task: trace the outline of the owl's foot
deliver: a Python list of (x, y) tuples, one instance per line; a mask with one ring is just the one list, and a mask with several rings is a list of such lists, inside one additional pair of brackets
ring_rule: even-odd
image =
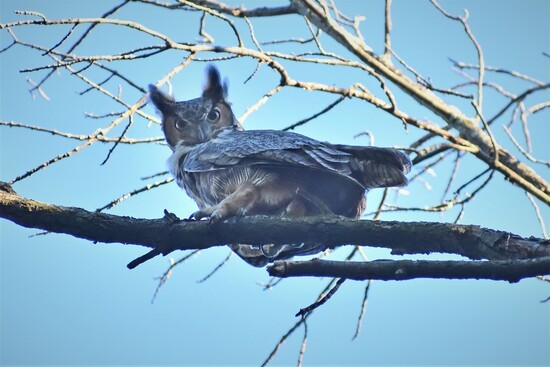
[(231, 217), (244, 215), (249, 212), (249, 208), (253, 207), (259, 197), (259, 193), (257, 188), (252, 183), (244, 182), (230, 195), (216, 205), (204, 208), (192, 214), (190, 217), (197, 220), (204, 218), (208, 218), (210, 222), (217, 222)]
[(228, 210), (227, 206), (219, 204), (218, 205), (207, 207), (193, 213), (189, 218), (189, 220), (200, 220), (207, 217), (210, 222), (218, 222), (231, 216)]

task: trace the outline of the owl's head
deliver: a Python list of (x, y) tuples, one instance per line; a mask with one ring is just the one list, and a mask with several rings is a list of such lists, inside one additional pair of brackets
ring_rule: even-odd
[(227, 100), (227, 81), (222, 82), (218, 70), (213, 66), (208, 66), (207, 71), (207, 81), (202, 93), (202, 97), (186, 101), (177, 101), (172, 97), (162, 92), (154, 85), (149, 85), (150, 99), (162, 116), (162, 126), (168, 145), (174, 150), (179, 143), (188, 146), (193, 146), (210, 140), (222, 130), (231, 127), (242, 129), (235, 117)]

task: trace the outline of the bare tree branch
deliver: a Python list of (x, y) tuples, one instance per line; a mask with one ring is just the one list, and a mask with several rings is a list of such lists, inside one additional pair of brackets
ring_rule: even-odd
[(167, 254), (175, 250), (203, 249), (227, 243), (279, 244), (307, 242), (325, 244), (327, 248), (350, 244), (365, 246), (391, 248), (394, 254), (409, 254), (438, 252), (459, 254), (474, 259), (520, 259), (550, 256), (550, 247), (544, 239), (524, 238), (509, 233), (485, 229), (477, 226), (469, 226), (441, 223), (413, 222), (407, 223), (357, 220), (335, 217), (316, 217), (296, 219), (253, 217), (234, 219), (221, 223), (211, 223), (203, 221), (174, 221), (166, 219), (140, 219), (90, 212), (83, 209), (57, 206), (23, 198), (15, 193), (8, 184), (2, 184), (0, 191), (0, 216), (24, 227), (35, 228), (57, 233), (64, 233), (95, 242), (134, 244), (145, 246), (153, 249), (147, 259), (158, 254)]
[(200, 250), (194, 250), (177, 261), (175, 261), (170, 257), (170, 265), (166, 271), (160, 276), (154, 279), (158, 280), (158, 283), (150, 303), (154, 303), (158, 295), (161, 288), (171, 276), (174, 268), (179, 265), (183, 263), (194, 256), (200, 253)]
[(470, 13), (466, 10), (463, 12), (465, 13), (463, 17), (455, 16), (452, 15), (447, 12), (440, 6), (436, 0), (431, 0), (432, 4), (444, 15), (448, 18), (453, 20), (458, 21), (462, 24), (466, 33), (474, 45), (478, 56), (478, 66), (479, 64), (478, 73), (478, 96), (477, 101), (473, 101), (479, 110), (477, 114), (481, 115), (482, 108), (483, 94), (483, 84), (485, 69), (485, 65), (483, 53), (482, 49), (472, 32), (467, 22)]
[(372, 283), (372, 279), (368, 279), (365, 288), (362, 302), (360, 312), (358, 317), (357, 324), (354, 336), (353, 336), (352, 340), (354, 340), (359, 336), (363, 322), (364, 317), (368, 300), (368, 294)]
[[(485, 70), (493, 72), (507, 74), (517, 78), (523, 79), (539, 85), (541, 86), (545, 84), (545, 83), (529, 76), (512, 70), (508, 70), (491, 66), (485, 66)], [(479, 65), (473, 65), (460, 62), (450, 59), (457, 68), (466, 69), (479, 69)]]
[(272, 7), (273, 8), (265, 7), (260, 7), (253, 9), (247, 9), (243, 7), (232, 7), (218, 1), (210, 0), (197, 0), (196, 3), (203, 5), (216, 10), (222, 13), (229, 14), (236, 17), (263, 17), (284, 15), (291, 14), (295, 13), (294, 9), (290, 6)]
[[(447, 104), (439, 98), (414, 82), (390, 65), (385, 63), (370, 52), (366, 46), (337, 24), (312, 0), (294, 0), (292, 4), (300, 14), (307, 16), (310, 21), (329, 35), (381, 75), (387, 78), (421, 104), (442, 118), (450, 125), (458, 130), (463, 138), (467, 139), (481, 148), (476, 156), (491, 165), (492, 158), (489, 153), (492, 149), (491, 140), (479, 127), (473, 119), (469, 118), (456, 108)], [(502, 148), (500, 153), (501, 163), (494, 168), (501, 172), (515, 183), (537, 197), (550, 206), (550, 185), (530, 168), (513, 157)], [(539, 91), (543, 87), (537, 87)]]
[(338, 291), (339, 287), (343, 284), (346, 279), (345, 278), (341, 278), (336, 281), (336, 282), (335, 286), (327, 293), (321, 298), (312, 304), (304, 308), (301, 308), (295, 316), (298, 317), (303, 317), (309, 313), (310, 313), (325, 303)]
[(387, 61), (391, 62), (391, 37), (390, 35), (392, 27), (391, 16), (391, 4), (392, 0), (385, 0), (385, 27), (384, 31), (385, 35), (384, 40), (384, 52), (383, 56)]
[(366, 262), (347, 262), (323, 260), (295, 261), (278, 261), (267, 267), (270, 276), (287, 277), (294, 276), (337, 277), (346, 279), (361, 280), (375, 279), (380, 280), (405, 280), (418, 278), (445, 279), (480, 279), (503, 280), (513, 283), (525, 278), (550, 274), (550, 256), (540, 258), (523, 260), (479, 261), (387, 260), (381, 260)]
[[(49, 100), (43, 86), (54, 72), (61, 70), (86, 84), (80, 95), (96, 93), (122, 106), (121, 111), (89, 113), (97, 124), (104, 118), (112, 119), (104, 126), (95, 126), (90, 134), (77, 134), (29, 124), (0, 121), (0, 125), (19, 128), (81, 141), (74, 149), (56, 156), (18, 176), (11, 183), (25, 179), (57, 162), (70, 158), (96, 142), (113, 143), (106, 160), (119, 144), (160, 143), (161, 138), (130, 139), (125, 136), (134, 133), (142, 117), (150, 125), (159, 120), (143, 111), (148, 96), (140, 81), (118, 71), (128, 61), (151, 62), (158, 56), (175, 55), (178, 64), (156, 83), (163, 85), (193, 62), (207, 62), (246, 58), (256, 67), (244, 83), (268, 69), (277, 79), (269, 88), (254, 91), (257, 102), (245, 108), (241, 123), (279, 92), (294, 89), (334, 95), (333, 103), (316, 107), (318, 112), (285, 128), (290, 129), (313, 121), (347, 99), (364, 102), (387, 113), (409, 130), (424, 129), (414, 142), (399, 148), (411, 154), (416, 168), (409, 180), (423, 184), (427, 190), (441, 190), (441, 195), (430, 193), (425, 202), (411, 206), (398, 205), (389, 198), (406, 194), (405, 190), (385, 189), (376, 212), (368, 213), (377, 221), (385, 212), (410, 211), (441, 213), (460, 206), (455, 223), (464, 215), (466, 206), (481, 191), (494, 186), (495, 171), (522, 189), (533, 206), (543, 234), (547, 234), (539, 202), (550, 206), (550, 187), (537, 166), (536, 171), (519, 160), (549, 165), (533, 155), (528, 116), (548, 111), (549, 101), (529, 102), (542, 96), (550, 85), (520, 72), (485, 65), (483, 50), (467, 23), (468, 11), (462, 16), (451, 15), (434, 0), (432, 4), (445, 16), (462, 24), (465, 35), (474, 44), (476, 65), (451, 60), (456, 71), (466, 81), (450, 88), (435, 85), (429, 75), (423, 76), (391, 48), (391, 0), (385, 0), (383, 52), (377, 54), (361, 34), (360, 23), (366, 17), (345, 15), (338, 8), (335, 0), (290, 0), (288, 5), (247, 8), (210, 0), (125, 0), (96, 18), (49, 19), (46, 14), (30, 11), (17, 13), (28, 18), (0, 25), (13, 39), (0, 53), (23, 47), (47, 61), (22, 66), (20, 72), (39, 75), (38, 83), (27, 77), (33, 99), (36, 93)], [(296, 219), (254, 217), (235, 219), (220, 223), (181, 221), (168, 212), (163, 219), (150, 220), (122, 217), (36, 202), (17, 195), (8, 184), (0, 184), (0, 216), (22, 226), (68, 234), (96, 242), (135, 244), (147, 247), (151, 250), (128, 265), (133, 267), (158, 255), (188, 249), (195, 253), (202, 249), (227, 243), (282, 244), (308, 242), (325, 245), (326, 253), (339, 246), (352, 245), (348, 261), (365, 246), (390, 248), (393, 254), (450, 253), (487, 261), (419, 262), (403, 261), (345, 262), (315, 261), (275, 263), (270, 271), (283, 271), (276, 276), (329, 276), (333, 278), (308, 311), (325, 301), (344, 279), (409, 279), (420, 277), (464, 279), (477, 278), (514, 281), (535, 275), (548, 274), (550, 246), (547, 240), (532, 237), (527, 238), (479, 227), (442, 223), (362, 221), (331, 217)], [(178, 40), (158, 30), (154, 24), (111, 18), (114, 13), (137, 2), (151, 10), (186, 12), (196, 21), (189, 29), (196, 32), (195, 38), (176, 32)], [(91, 32), (106, 27), (128, 31), (147, 43), (106, 53), (93, 47)], [(262, 39), (266, 35), (253, 27), (260, 17), (277, 17), (283, 22), (292, 18), (308, 26), (304, 34), (293, 34), (284, 40)], [(344, 84), (338, 79), (322, 82), (300, 78), (297, 65), (308, 65), (329, 70), (355, 71), (355, 80)], [(435, 115), (429, 122), (397, 101), (396, 87)], [(307, 338), (307, 319), (311, 312), (306, 313), (281, 339), (264, 364), (268, 363), (287, 337), (303, 324), (305, 330), (297, 365), (302, 365)], [(508, 85), (489, 80), (496, 72), (531, 84), (521, 94), (513, 93)], [(108, 209), (127, 199), (173, 181), (167, 178), (126, 193), (98, 210)], [(60, 30), (55, 39), (34, 43), (31, 32), (18, 32), (23, 28), (47, 28)], [(492, 95), (487, 90), (494, 90), (506, 98), (493, 117), (485, 119), (483, 110)], [(471, 179), (472, 173), (461, 176), (463, 157), (474, 157), (485, 164), (472, 172), (483, 172)], [(508, 129), (519, 117), (525, 138), (524, 149)], [(447, 101), (456, 97), (471, 101), (474, 111), (458, 109)], [(511, 141), (497, 141), (491, 130), (497, 123), (503, 126)], [(432, 185), (436, 170), (445, 172), (450, 163), (454, 166), (442, 185)], [(208, 18), (221, 22), (225, 45), (216, 44), (219, 34)], [(176, 266), (188, 257), (171, 263), (159, 282), (157, 292)], [(370, 280), (366, 287), (356, 332), (357, 337), (365, 309)], [(128, 101), (122, 96), (123, 86), (138, 94), (137, 100)], [(121, 122), (127, 123), (114, 137), (108, 135)], [(205, 279), (227, 263), (229, 254)], [(521, 154), (516, 157), (508, 150), (517, 148)]]
[[(121, 144), (140, 144), (156, 142), (157, 143), (164, 142), (164, 137), (159, 136), (155, 137), (141, 139), (121, 138), (113, 138), (107, 137), (102, 134), (98, 135), (91, 134), (87, 135), (81, 135), (63, 132), (52, 129), (49, 129), (38, 126), (25, 124), (12, 121), (0, 121), (0, 126), (15, 127), (47, 133), (54, 135), (60, 136), (65, 138), (83, 141), (93, 139), (95, 139), (100, 142), (109, 143), (113, 143), (117, 142)], [(121, 115), (117, 113), (116, 115)]]
[[(347, 24), (342, 14), (332, 5), (333, 12), (338, 19), (333, 20), (329, 11), (330, 6), (321, 1), (320, 7), (311, 0), (294, 0), (289, 7), (268, 9), (260, 8), (249, 11), (241, 7), (231, 7), (221, 3), (196, 0), (181, 3), (204, 11), (205, 6), (211, 6), (212, 15), (217, 16), (222, 13), (236, 17), (272, 16), (299, 13), (312, 23), (339, 42), (362, 61), (361, 63), (351, 62), (337, 55), (325, 52), (321, 47), (318, 39), (314, 37), (322, 54), (334, 58), (343, 65), (360, 67), (379, 79), (386, 94), (390, 100), (390, 105), (378, 99), (359, 85), (348, 88), (341, 88), (293, 79), (282, 65), (276, 62), (273, 57), (286, 57), (291, 60), (306, 62), (326, 62), (321, 59), (305, 60), (300, 57), (252, 50), (241, 46), (241, 40), (238, 47), (221, 47), (212, 45), (179, 43), (172, 40), (165, 35), (134, 22), (105, 18), (78, 19), (78, 23), (71, 19), (59, 20), (48, 20), (45, 16), (39, 20), (28, 20), (0, 25), (0, 29), (35, 24), (40, 25), (73, 24), (109, 24), (131, 28), (139, 32), (162, 40), (165, 44), (165, 48), (195, 53), (208, 51), (229, 54), (228, 57), (243, 56), (252, 57), (260, 63), (265, 63), (282, 76), (280, 86), (286, 86), (314, 90), (362, 99), (391, 114), (404, 122), (429, 131), (452, 141), (462, 141), (454, 149), (466, 149), (504, 175), (511, 181), (546, 203), (550, 204), (549, 185), (537, 173), (500, 147), (498, 153), (493, 153), (492, 139), (477, 126), (475, 119), (469, 118), (425, 89), (425, 83), (416, 84), (387, 61), (377, 58), (361, 37), (355, 37), (339, 24)], [(383, 79), (387, 79), (439, 116), (460, 132), (460, 137), (456, 137), (434, 124), (422, 122), (397, 109), (391, 93)], [(60, 63), (70, 70), (70, 65), (62, 62), (96, 62), (103, 59), (110, 60), (123, 59), (124, 54), (101, 57), (84, 57), (71, 54), (61, 54), (54, 50), (50, 56), (57, 55), (63, 58)], [(52, 48), (38, 47), (43, 53)], [(500, 161), (495, 164), (494, 156), (498, 154)], [(510, 103), (521, 102), (525, 95)], [(144, 2), (161, 6), (157, 2)], [(489, 123), (499, 117), (498, 113)], [(355, 21), (349, 25), (355, 27)], [(19, 41), (14, 37), (14, 41), (23, 44)], [(478, 84), (483, 81), (478, 78)], [(276, 93), (277, 89), (271, 92)]]

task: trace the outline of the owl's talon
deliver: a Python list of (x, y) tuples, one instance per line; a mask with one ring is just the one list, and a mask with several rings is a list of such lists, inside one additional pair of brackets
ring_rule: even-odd
[(216, 223), (222, 220), (223, 218), (222, 214), (217, 210), (216, 210), (210, 215), (209, 220), (209, 222), (214, 223)]
[(196, 220), (200, 220), (204, 218), (209, 218), (211, 217), (213, 212), (215, 212), (215, 207), (208, 207), (197, 211), (190, 215), (189, 219)]
[(204, 216), (205, 215), (201, 215), (200, 211), (198, 211), (193, 213), (189, 216), (188, 220), (193, 221), (197, 221), (201, 220)]

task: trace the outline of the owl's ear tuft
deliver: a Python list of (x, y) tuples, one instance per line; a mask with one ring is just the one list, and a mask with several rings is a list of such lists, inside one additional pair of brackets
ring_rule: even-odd
[(226, 100), (228, 92), (228, 83), (225, 79), (222, 84), (220, 73), (216, 67), (210, 64), (207, 68), (207, 79), (205, 87), (204, 87), (202, 96), (211, 99), (213, 103), (215, 103)]
[(175, 102), (174, 98), (163, 92), (154, 85), (150, 83), (149, 88), (149, 97), (151, 101), (157, 109), (157, 110), (161, 112), (163, 116), (169, 115), (173, 111), (173, 107)]

